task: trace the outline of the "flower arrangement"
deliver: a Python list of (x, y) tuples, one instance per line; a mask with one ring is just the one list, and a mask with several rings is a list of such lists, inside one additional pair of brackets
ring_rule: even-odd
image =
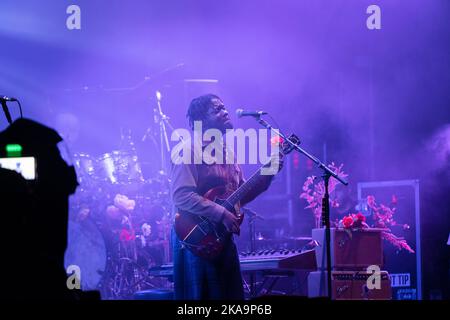
[[(367, 198), (368, 205), (372, 210), (372, 218), (374, 223), (372, 227), (382, 229), (381, 237), (392, 244), (400, 250), (404, 249), (414, 254), (414, 250), (410, 247), (405, 239), (396, 236), (392, 233), (391, 228), (393, 226), (399, 226), (393, 218), (395, 212), (395, 208), (390, 208), (382, 204), (378, 205), (376, 204), (374, 196), (370, 195)], [(360, 229), (371, 228), (366, 222), (366, 218), (361, 212), (354, 214), (350, 214), (342, 218), (338, 223), (337, 227), (342, 228), (351, 236), (351, 231)], [(409, 229), (409, 225), (402, 224), (403, 229)], [(397, 198), (394, 195), (393, 198)]]
[[(311, 209), (314, 215), (316, 228), (319, 228), (322, 214), (322, 200), (325, 192), (325, 188), (323, 180), (317, 183), (316, 181), (317, 177), (315, 176), (311, 176), (306, 179), (302, 189), (304, 191), (300, 194), (300, 198), (305, 199), (308, 203), (307, 209)], [(330, 204), (331, 208), (336, 208), (340, 206), (334, 194), (335, 189), (338, 183), (337, 179), (329, 179), (329, 188)], [(343, 178), (349, 176), (343, 170), (343, 164), (336, 166), (333, 161), (329, 166), (337, 175)]]
[(383, 238), (394, 245), (399, 249), (404, 249), (414, 254), (414, 252), (405, 239), (396, 236), (391, 232), (391, 228), (395, 226), (399, 226), (406, 230), (410, 228), (410, 226), (406, 224), (398, 224), (394, 219), (394, 215), (396, 210), (396, 206), (398, 202), (397, 196), (393, 195), (391, 199), (391, 203), (392, 207), (389, 207), (382, 204), (378, 205), (375, 201), (375, 197), (371, 195), (367, 196), (367, 201), (368, 207), (372, 209), (372, 218), (374, 221), (374, 227), (386, 229), (382, 233)]
[(356, 214), (351, 214), (345, 217), (339, 221), (338, 226), (340, 228), (349, 229), (347, 230), (353, 229), (370, 228), (370, 227), (366, 222), (366, 217), (360, 212)]
[[(378, 228), (382, 229), (382, 237), (399, 249), (404, 249), (414, 254), (414, 251), (408, 244), (404, 238), (398, 237), (393, 234), (391, 228), (398, 225), (404, 229), (409, 229), (408, 224), (398, 224), (394, 219), (398, 198), (393, 194), (390, 207), (383, 204), (377, 204), (374, 196), (370, 195), (367, 198), (367, 204), (371, 211), (371, 217), (374, 223), (370, 226), (366, 221), (366, 217), (360, 212), (356, 213), (352, 213), (335, 222), (335, 227), (345, 229), (350, 237), (353, 230), (369, 228)], [(309, 176), (304, 183), (300, 197), (308, 202), (306, 209), (311, 209), (314, 215), (315, 219), (316, 228), (319, 228), (322, 214), (322, 200), (325, 192), (324, 183), (323, 181), (316, 183), (316, 176)], [(329, 180), (330, 207), (335, 208), (339, 207), (338, 199), (334, 196), (334, 192), (337, 185), (338, 181), (334, 179)], [(347, 177), (348, 175), (342, 169), (344, 165), (336, 166), (333, 162), (329, 167), (341, 177)]]
[(110, 205), (106, 209), (106, 215), (111, 219), (116, 221), (120, 221), (121, 228), (119, 232), (119, 237), (120, 241), (125, 242), (129, 242), (135, 239), (136, 235), (130, 220), (130, 214), (134, 211), (136, 203), (135, 200), (130, 199), (125, 195), (120, 194), (116, 194), (114, 198), (114, 204)]

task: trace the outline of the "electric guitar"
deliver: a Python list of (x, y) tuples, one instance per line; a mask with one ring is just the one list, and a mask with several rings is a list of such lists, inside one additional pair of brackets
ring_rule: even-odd
[[(211, 260), (217, 257), (221, 252), (225, 243), (231, 235), (222, 223), (218, 224), (213, 224), (205, 217), (187, 212), (181, 211), (175, 214), (174, 230), (184, 246), (196, 255), (205, 259)], [(203, 196), (207, 199), (212, 201), (224, 207), (238, 217), (240, 225), (242, 223), (244, 216), (240, 211), (240, 201), (252, 190), (259, 184), (262, 169), (271, 163), (268, 163), (259, 168), (249, 179), (230, 194), (227, 193), (224, 186), (215, 187), (207, 191)], [(285, 155), (291, 152), (294, 148), (291, 144), (281, 141), (281, 145), (280, 152)], [(299, 140), (293, 133), (288, 139), (296, 144), (299, 144)]]

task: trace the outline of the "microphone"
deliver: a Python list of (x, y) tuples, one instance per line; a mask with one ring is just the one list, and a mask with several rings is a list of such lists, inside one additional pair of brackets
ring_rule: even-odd
[(240, 118), (244, 116), (248, 116), (259, 117), (259, 116), (267, 114), (267, 112), (263, 111), (248, 111), (241, 109), (237, 109), (236, 112), (237, 117)]
[(0, 95), (0, 101), (17, 101), (17, 99), (12, 97), (9, 97), (4, 95)]
[(6, 117), (9, 124), (12, 124), (12, 119), (7, 106), (7, 102), (17, 102), (19, 106), (20, 111), (20, 115), (21, 119), (23, 117), (22, 112), (22, 108), (20, 103), (19, 100), (13, 97), (9, 97), (5, 95), (0, 95), (0, 103), (2, 107), (4, 113)]

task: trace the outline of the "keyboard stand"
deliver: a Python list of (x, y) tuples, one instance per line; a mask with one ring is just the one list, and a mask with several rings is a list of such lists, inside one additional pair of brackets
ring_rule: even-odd
[[(251, 271), (246, 273), (250, 273), (250, 279), (256, 276), (255, 273), (260, 273), (263, 279), (260, 284), (256, 286), (256, 283), (250, 283), (250, 285), (246, 282), (244, 277), (244, 284), (250, 295), (250, 299), (265, 295), (275, 294), (273, 290), (278, 281), (282, 278), (294, 277), (295, 275), (294, 271), (284, 270), (273, 270), (269, 271)], [(277, 292), (276, 294), (280, 294), (284, 295), (288, 293), (284, 292)]]

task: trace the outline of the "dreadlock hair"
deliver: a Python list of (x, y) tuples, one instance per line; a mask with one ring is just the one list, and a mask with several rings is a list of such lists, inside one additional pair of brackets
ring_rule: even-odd
[(188, 118), (189, 124), (192, 130), (194, 127), (194, 121), (200, 121), (205, 119), (207, 114), (208, 109), (211, 107), (211, 99), (221, 99), (217, 95), (211, 94), (206, 94), (193, 99), (190, 104), (187, 113), (186, 117)]

